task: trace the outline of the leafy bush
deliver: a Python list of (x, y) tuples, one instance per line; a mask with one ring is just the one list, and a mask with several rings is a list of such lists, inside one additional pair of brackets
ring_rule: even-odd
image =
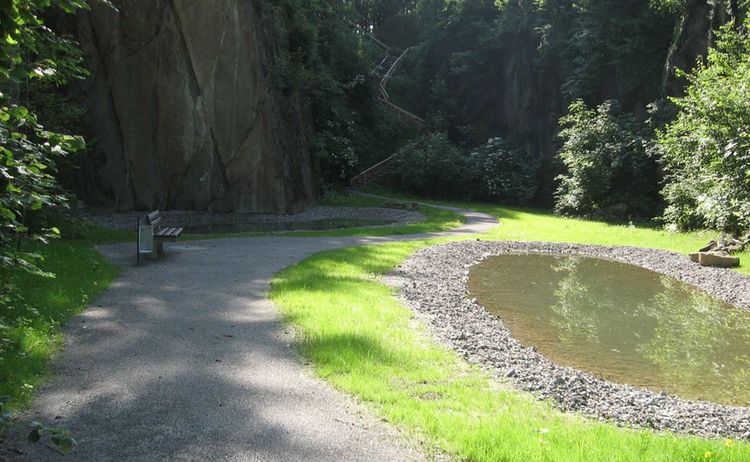
[(537, 160), (528, 158), (522, 150), (513, 146), (501, 138), (492, 138), (485, 144), (466, 154), (448, 138), (445, 133), (430, 135), (402, 149), (399, 156), (396, 177), (396, 186), (408, 193), (440, 198), (467, 199), (480, 199), (513, 204), (528, 204), (533, 200), (536, 189)]
[(558, 155), (567, 169), (567, 174), (558, 176), (559, 185), (555, 195), (556, 200), (555, 209), (558, 214), (586, 216), (609, 219), (650, 218), (657, 212), (658, 198), (659, 171), (656, 162), (648, 153), (649, 140), (643, 129), (631, 114), (622, 113), (616, 101), (607, 101), (595, 109), (588, 109), (582, 100), (576, 100), (569, 106), (569, 114), (560, 119), (561, 130), (560, 135), (564, 143)]
[[(54, 87), (86, 75), (79, 48), (72, 39), (55, 33), (43, 24), (43, 16), (55, 12), (71, 13), (88, 6), (84, 0), (16, 0), (0, 3), (0, 90), (9, 92), (0, 94), (0, 279), (0, 353), (18, 347), (20, 341), (9, 336), (10, 331), (29, 324), (28, 316), (40, 316), (36, 310), (27, 308), (14, 283), (15, 272), (22, 271), (39, 276), (55, 277), (40, 268), (41, 255), (27, 247), (30, 240), (45, 243), (50, 239), (59, 235), (59, 230), (39, 216), (56, 207), (66, 207), (69, 199), (56, 180), (56, 162), (68, 153), (84, 148), (83, 138), (52, 132), (44, 129), (33, 112), (19, 104), (20, 100), (30, 101), (23, 91), (48, 85)], [(65, 431), (36, 425), (29, 436), (32, 441), (38, 441), (45, 433), (61, 451), (66, 452), (74, 442)], [(9, 419), (8, 397), (0, 397), (0, 437)]]
[(432, 134), (423, 140), (403, 148), (398, 159), (396, 176), (399, 187), (409, 193), (431, 197), (445, 198), (468, 197), (466, 189), (468, 176), (466, 159), (461, 150), (451, 142), (445, 134)]
[(750, 52), (749, 22), (737, 30), (731, 24), (720, 31), (715, 47), (709, 53), (706, 65), (700, 62), (694, 72), (686, 76), (689, 82), (685, 96), (673, 100), (680, 110), (678, 118), (663, 131), (658, 132), (658, 142), (662, 152), (667, 179), (663, 192), (667, 205), (664, 216), (667, 222), (680, 229), (706, 227), (731, 232), (738, 232), (750, 229), (750, 128), (750, 62), (747, 58)]
[(371, 70), (382, 58), (382, 51), (374, 49), (364, 36), (355, 33), (353, 24), (358, 16), (353, 4), (332, 2), (325, 0), (273, 0), (263, 4), (263, 8), (272, 8), (280, 20), (276, 26), (281, 54), (271, 71), (277, 88), (286, 92), (300, 92), (310, 104), (313, 122), (312, 152), (319, 166), (324, 186), (340, 186), (346, 184), (353, 175), (396, 151), (410, 134), (408, 129), (391, 114), (381, 108), (376, 100), (376, 85), (369, 75)]
[(521, 149), (515, 148), (501, 138), (490, 138), (487, 143), (477, 148), (470, 153), (468, 161), (472, 174), (477, 181), (471, 183), (472, 198), (497, 201), (507, 203), (526, 205), (533, 201), (537, 186), (537, 170), (539, 165), (538, 158), (529, 156)]

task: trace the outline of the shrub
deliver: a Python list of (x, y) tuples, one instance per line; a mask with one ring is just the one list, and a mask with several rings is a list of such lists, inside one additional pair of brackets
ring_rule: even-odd
[(750, 229), (750, 125), (750, 61), (746, 58), (750, 52), (750, 35), (747, 22), (744, 27), (735, 30), (731, 24), (720, 31), (715, 47), (709, 53), (706, 64), (699, 62), (697, 68), (687, 76), (689, 84), (684, 97), (672, 99), (680, 111), (675, 121), (657, 134), (666, 173), (666, 183), (662, 193), (667, 204), (664, 214), (665, 221), (681, 229), (705, 227), (736, 233)]
[(466, 160), (461, 150), (451, 142), (445, 134), (431, 134), (420, 142), (414, 143), (402, 149), (397, 163), (396, 180), (400, 188), (409, 193), (438, 198), (464, 198), (469, 196), (466, 189), (468, 176)]
[(652, 218), (658, 209), (659, 169), (655, 161), (647, 152), (650, 141), (645, 135), (644, 130), (631, 114), (622, 113), (617, 101), (607, 101), (595, 109), (588, 109), (582, 100), (576, 100), (569, 106), (569, 114), (560, 119), (561, 130), (560, 136), (564, 143), (559, 153), (560, 158), (567, 169), (568, 173), (558, 176), (559, 185), (555, 195), (555, 212), (562, 214), (612, 219), (639, 218)]
[(471, 182), (471, 194), (473, 198), (523, 205), (531, 203), (536, 191), (536, 177), (539, 163), (537, 158), (531, 158), (523, 150), (512, 146), (501, 138), (490, 138), (486, 144), (477, 148), (470, 153), (468, 161), (471, 174), (476, 181)]

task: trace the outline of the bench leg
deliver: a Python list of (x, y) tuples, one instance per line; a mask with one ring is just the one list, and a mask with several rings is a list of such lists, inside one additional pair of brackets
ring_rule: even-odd
[(161, 256), (164, 254), (164, 250), (163, 243), (160, 239), (156, 243), (156, 252), (157, 256)]

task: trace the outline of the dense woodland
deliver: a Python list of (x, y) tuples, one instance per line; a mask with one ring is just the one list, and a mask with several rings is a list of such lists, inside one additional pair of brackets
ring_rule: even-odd
[[(389, 90), (395, 102), (428, 120), (428, 139), (408, 149), (392, 186), (413, 193), (438, 197), (486, 200), (525, 205), (554, 206), (559, 213), (617, 220), (664, 218), (668, 224), (683, 228), (707, 227), (738, 231), (748, 227), (748, 180), (745, 128), (748, 122), (746, 1), (663, 1), (659, 0), (607, 1), (447, 1), (312, 2), (276, 1), (290, 18), (286, 83), (306, 88), (315, 111), (316, 149), (326, 184), (344, 184), (351, 175), (396, 151), (411, 134), (372, 102), (374, 87), (367, 79), (380, 51), (361, 30), (369, 31), (399, 52), (411, 47)], [(358, 25), (360, 33), (353, 36), (352, 22)]]
[[(313, 124), (310, 141), (319, 169), (323, 191), (344, 186), (355, 173), (402, 149), (399, 170), (390, 185), (405, 192), (444, 198), (474, 199), (550, 207), (563, 214), (618, 220), (659, 220), (678, 228), (715, 228), (738, 233), (750, 227), (750, 136), (747, 129), (750, 118), (750, 39), (744, 17), (747, 2), (686, 0), (589, 0), (578, 2), (562, 0), (420, 0), (406, 1), (276, 0), (260, 5), (282, 19), (275, 28), (281, 48), (272, 70), (275, 86), (283, 92), (301, 92), (309, 103)], [(43, 212), (65, 209), (73, 198), (62, 185), (77, 189), (71, 180), (91, 156), (70, 154), (85, 149), (84, 109), (76, 102), (76, 84), (89, 76), (81, 50), (60, 19), (90, 6), (83, 0), (19, 0), (2, 4), (2, 100), (0, 141), (3, 154), (1, 206), (4, 265), (28, 264), (33, 269), (33, 259), (12, 254), (17, 233), (30, 233), (41, 239), (56, 231)], [(427, 120), (421, 134), (377, 105), (374, 71), (384, 52), (374, 44), (373, 36), (390, 45), (395, 53), (410, 49), (389, 89), (395, 102)]]
[[(283, 47), (273, 69), (275, 85), (284, 91), (301, 91), (309, 102), (314, 122), (311, 146), (318, 163), (324, 190), (345, 185), (354, 174), (408, 145), (398, 176), (390, 185), (407, 192), (446, 198), (477, 199), (556, 208), (560, 213), (612, 219), (651, 219), (659, 216), (680, 227), (710, 227), (737, 231), (748, 227), (748, 183), (745, 127), (747, 123), (747, 35), (744, 24), (745, 1), (682, 0), (494, 1), (417, 0), (405, 1), (275, 0), (260, 7), (274, 10), (282, 18), (276, 30)], [(16, 1), (4, 10), (4, 129), (11, 135), (19, 125), (35, 123), (61, 133), (82, 135), (85, 115), (75, 99), (76, 82), (87, 77), (86, 65), (72, 35), (28, 26), (32, 21), (63, 24), (60, 13), (87, 7), (85, 1), (28, 1)], [(377, 105), (373, 71), (383, 55), (368, 33), (392, 47), (394, 54), (409, 49), (389, 89), (395, 102), (427, 120), (426, 140), (409, 144), (422, 136)], [(63, 167), (57, 179), (76, 191), (75, 171), (87, 162), (86, 155), (55, 161)], [(64, 138), (60, 153), (82, 148), (83, 138)], [(2, 144), (10, 149), (15, 140), (9, 135)], [(24, 27), (8, 28), (20, 20)]]

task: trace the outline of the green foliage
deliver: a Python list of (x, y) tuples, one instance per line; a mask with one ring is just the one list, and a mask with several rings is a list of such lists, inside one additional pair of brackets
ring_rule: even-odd
[(55, 159), (81, 148), (84, 144), (82, 138), (47, 132), (37, 123), (35, 117), (22, 106), (8, 105), (0, 109), (0, 203), (0, 268), (9, 269), (16, 268), (43, 275), (36, 265), (38, 258), (37, 254), (20, 250), (22, 238), (28, 238), (46, 243), (48, 238), (60, 235), (57, 228), (39, 228), (34, 226), (32, 215), (46, 207), (67, 207), (67, 198), (57, 185), (55, 178)]
[(433, 134), (422, 140), (405, 148), (401, 151), (398, 159), (397, 176), (399, 187), (409, 193), (431, 197), (444, 198), (468, 197), (465, 191), (469, 174), (465, 157), (461, 150), (452, 143), (445, 134)]
[[(0, 93), (0, 269), (8, 270), (17, 268), (42, 275), (36, 264), (39, 255), (21, 250), (22, 237), (43, 242), (60, 233), (54, 226), (44, 229), (34, 225), (34, 215), (46, 208), (67, 206), (67, 198), (55, 181), (56, 161), (69, 153), (82, 149), (85, 145), (82, 138), (47, 131), (39, 124), (36, 116), (25, 107), (17, 104), (18, 90), (22, 84), (28, 85), (30, 81), (36, 80), (46, 85), (59, 85), (86, 75), (78, 45), (68, 37), (60, 36), (44, 25), (42, 17), (46, 11), (55, 10), (71, 13), (88, 6), (84, 0), (17, 0), (4, 5), (0, 8), (6, 21), (0, 31), (0, 88), (10, 88), (11, 94)], [(0, 293), (3, 304), (8, 302), (8, 287), (4, 287)]]
[(673, 99), (680, 110), (677, 119), (658, 135), (668, 179), (662, 193), (668, 205), (665, 214), (665, 221), (681, 229), (704, 227), (736, 232), (750, 229), (750, 123), (750, 33), (747, 24), (737, 30), (730, 24), (718, 34), (716, 45), (710, 52), (706, 64), (699, 62), (694, 72), (685, 76), (689, 82), (685, 97)]
[(537, 159), (528, 159), (524, 151), (500, 138), (492, 138), (485, 144), (467, 153), (460, 149), (443, 133), (430, 135), (402, 149), (398, 158), (397, 175), (396, 183), (400, 189), (407, 193), (436, 198), (480, 199), (512, 204), (528, 204), (533, 200), (536, 189)]
[(524, 150), (512, 146), (501, 138), (492, 138), (485, 144), (471, 151), (468, 158), (469, 167), (473, 170), (472, 198), (510, 204), (523, 205), (530, 204), (533, 200), (536, 192), (538, 159), (527, 155)]
[(77, 443), (75, 439), (71, 435), (70, 431), (66, 429), (49, 427), (45, 426), (38, 422), (32, 422), (30, 433), (28, 435), (27, 440), (32, 443), (38, 443), (44, 436), (49, 436), (51, 443), (63, 454), (69, 453)]
[[(14, 0), (0, 3), (0, 122), (0, 275), (3, 281), (0, 287), (0, 368), (3, 372), (1, 387), (11, 377), (6, 360), (12, 352), (24, 349), (22, 339), (17, 337), (41, 315), (37, 308), (30, 305), (18, 286), (19, 278), (53, 278), (55, 274), (42, 268), (43, 245), (60, 235), (60, 230), (41, 216), (54, 208), (67, 208), (69, 199), (56, 180), (57, 162), (68, 154), (86, 146), (82, 138), (45, 130), (33, 112), (18, 102), (22, 99), (30, 101), (30, 88), (55, 87), (87, 75), (78, 46), (71, 38), (57, 34), (44, 25), (43, 16), (50, 12), (72, 13), (87, 6), (86, 0)], [(46, 433), (63, 453), (71, 447), (73, 440), (62, 430), (35, 426), (29, 438), (37, 440)], [(0, 407), (3, 417), (0, 421), (0, 432), (7, 421), (6, 408), (8, 401), (3, 399)], [(30, 360), (14, 366), (14, 373), (25, 368)]]
[(288, 92), (297, 91), (302, 93), (311, 104), (314, 127), (312, 150), (320, 165), (323, 182), (332, 185), (343, 185), (359, 170), (374, 163), (397, 150), (401, 142), (410, 136), (410, 130), (377, 104), (374, 81), (369, 76), (371, 69), (382, 59), (361, 34), (356, 33), (355, 23), (360, 16), (351, 3), (338, 0), (275, 0), (268, 5), (280, 16), (278, 37), (283, 45), (280, 57), (273, 70), (277, 87)]
[[(61, 11), (67, 13), (73, 13), (80, 9), (88, 8), (87, 0), (13, 0), (0, 7), (0, 16), (3, 20), (0, 30), (0, 82), (4, 88), (8, 82), (21, 82), (30, 79), (40, 79), (61, 84), (76, 78), (86, 77), (87, 71), (81, 64), (81, 53), (75, 41), (70, 37), (57, 34), (45, 25), (43, 19), (44, 13), (48, 11)], [(110, 4), (108, 0), (99, 0), (105, 3)]]
[(564, 143), (559, 155), (568, 172), (558, 177), (559, 185), (556, 194), (556, 212), (566, 215), (591, 216), (620, 219), (633, 217), (650, 218), (657, 205), (659, 174), (655, 162), (647, 153), (648, 139), (643, 129), (630, 114), (622, 113), (616, 101), (607, 101), (595, 109), (588, 109), (582, 100), (577, 100), (569, 107), (569, 114), (562, 118), (560, 136)]
[[(421, 26), (413, 32), (427, 31), (404, 65), (404, 73), (413, 76), (414, 82), (394, 82), (393, 98), (405, 101), (414, 112), (439, 119), (454, 141), (475, 145), (495, 133), (509, 139), (551, 137), (553, 129), (543, 130), (543, 124), (531, 122), (523, 117), (557, 120), (564, 110), (564, 100), (583, 98), (590, 104), (599, 104), (606, 99), (619, 98), (626, 110), (644, 105), (659, 96), (661, 77), (678, 15), (670, 10), (656, 10), (648, 0), (627, 1), (605, 0), (572, 2), (568, 0), (506, 1), (485, 0), (457, 2), (435, 0), (421, 2), (412, 14), (417, 15)], [(529, 157), (541, 154), (535, 149), (528, 149)]]
[[(590, 0), (575, 3), (572, 26), (568, 30), (564, 24), (551, 21), (551, 27), (566, 28), (563, 34), (568, 37), (559, 53), (565, 60), (566, 78), (562, 86), (564, 93), (571, 99), (582, 98), (591, 104), (597, 104), (605, 98), (614, 96), (629, 105), (640, 99), (642, 104), (655, 99), (659, 95), (661, 76), (673, 34), (673, 26), (678, 18), (669, 10), (655, 11), (649, 0), (622, 1), (618, 0)], [(616, 85), (614, 94), (609, 86)]]

